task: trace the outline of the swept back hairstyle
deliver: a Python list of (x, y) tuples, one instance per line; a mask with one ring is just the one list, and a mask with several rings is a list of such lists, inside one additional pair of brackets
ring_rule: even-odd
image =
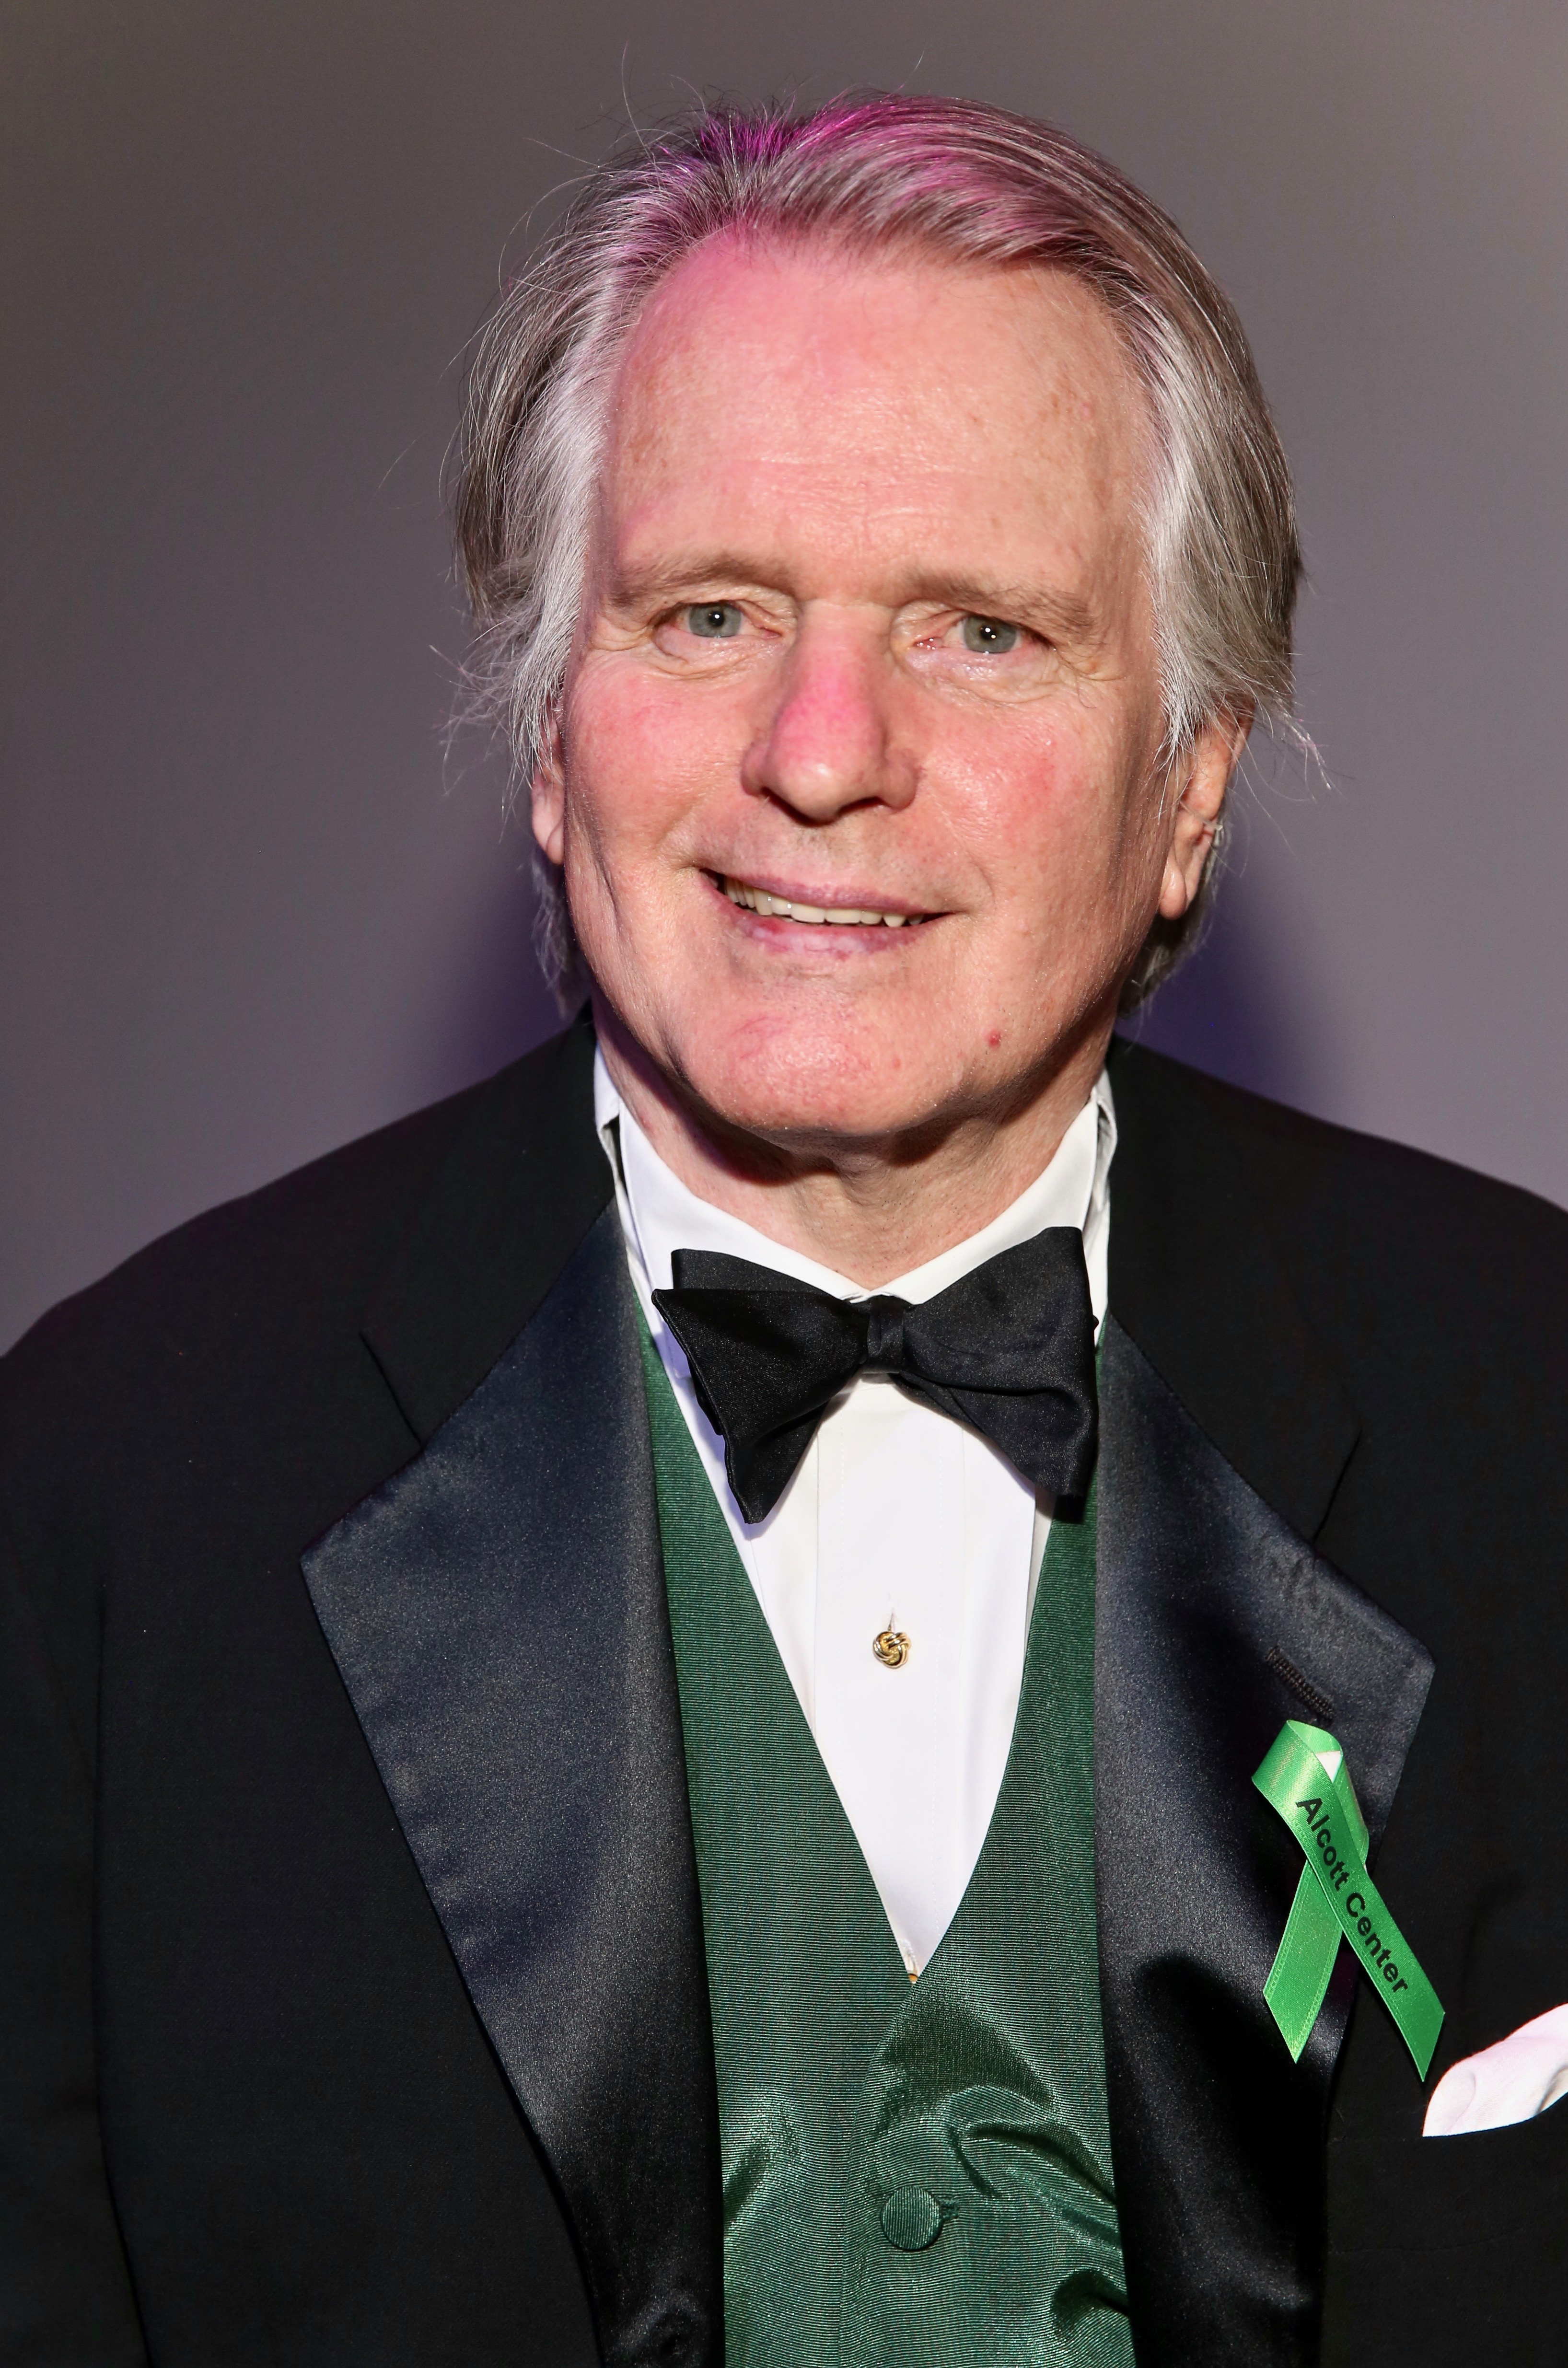
[[(1146, 397), (1152, 431), (1142, 520), (1162, 672), (1168, 763), (1211, 721), (1253, 717), (1293, 732), (1291, 623), (1301, 564), (1290, 472), (1237, 313), (1172, 221), (1110, 164), (1057, 128), (976, 102), (872, 94), (837, 99), (813, 112), (704, 105), (654, 135), (631, 140), (583, 180), (562, 219), (504, 292), (480, 340), (457, 455), (456, 542), (475, 621), (466, 712), (504, 727), (521, 780), (531, 778), (562, 695), (582, 596), (608, 409), (619, 361), (649, 293), (700, 243), (724, 232), (789, 243), (822, 239), (854, 256), (916, 250), (961, 266), (1057, 269), (1088, 287), (1107, 308)], [(1196, 938), (1219, 835), (1199, 897), (1179, 923), (1156, 922), (1122, 995), (1124, 1009), (1148, 995)], [(540, 859), (540, 956), (559, 994), (570, 993), (576, 955), (558, 873)]]

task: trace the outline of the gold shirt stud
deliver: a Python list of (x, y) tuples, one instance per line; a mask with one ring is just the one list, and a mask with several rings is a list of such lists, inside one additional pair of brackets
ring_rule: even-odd
[(875, 1657), (884, 1667), (894, 1668), (903, 1666), (910, 1655), (911, 1644), (908, 1635), (892, 1628), (890, 1614), (890, 1623), (873, 1639), (872, 1649)]

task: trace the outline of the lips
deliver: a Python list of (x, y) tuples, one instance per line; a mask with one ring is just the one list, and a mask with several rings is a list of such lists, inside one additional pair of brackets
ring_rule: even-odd
[(839, 905), (824, 906), (787, 898), (726, 875), (718, 882), (724, 894), (735, 905), (763, 916), (824, 927), (878, 926), (894, 929), (919, 925), (926, 916), (860, 906)]

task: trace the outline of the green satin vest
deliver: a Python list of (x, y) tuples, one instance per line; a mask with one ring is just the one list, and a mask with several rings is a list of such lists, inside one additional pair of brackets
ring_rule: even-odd
[(722, 2135), (726, 2368), (1131, 2368), (1132, 2357), (1110, 2162), (1098, 1994), (1093, 1862), (1092, 1764), (1095, 1519), (1053, 1521), (1035, 1606), (1015, 1736), (993, 1823), (958, 1915), (917, 1983), (911, 1985), (875, 1890), (653, 1348), (644, 1337), (643, 1354), (707, 1951)]

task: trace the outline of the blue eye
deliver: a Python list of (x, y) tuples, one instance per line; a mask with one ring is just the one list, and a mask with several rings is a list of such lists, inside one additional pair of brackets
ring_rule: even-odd
[(982, 615), (970, 614), (962, 621), (962, 639), (966, 650), (976, 655), (1000, 655), (1009, 653), (1018, 645), (1021, 631), (1017, 625)]
[(743, 612), (735, 603), (720, 601), (694, 605), (686, 611), (685, 620), (687, 629), (695, 637), (710, 639), (732, 638), (739, 633), (743, 621)]

